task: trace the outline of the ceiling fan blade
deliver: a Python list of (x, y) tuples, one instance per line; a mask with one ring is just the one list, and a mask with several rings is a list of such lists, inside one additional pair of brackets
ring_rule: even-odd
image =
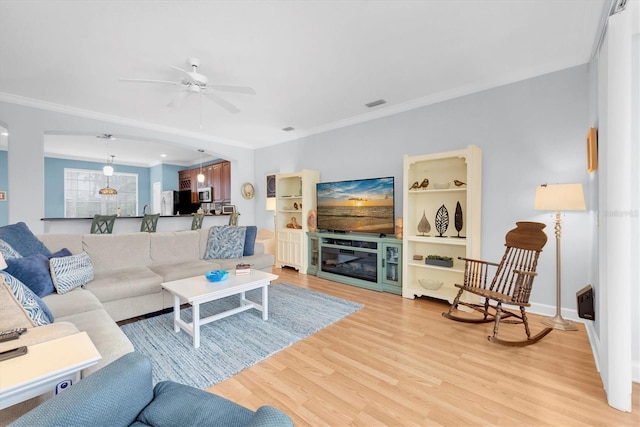
[(240, 111), (239, 109), (232, 104), (221, 98), (211, 92), (204, 92), (207, 97), (214, 102), (215, 102), (229, 112), (234, 114)]
[(143, 79), (123, 78), (118, 79), (121, 81), (129, 82), (133, 82), (154, 83), (158, 83), (176, 85), (180, 85), (181, 83), (180, 82), (168, 81), (161, 80)]
[(168, 67), (177, 71), (179, 71), (191, 77), (190, 72), (183, 69), (179, 67), (171, 65), (167, 65), (170, 66)]
[(228, 92), (246, 94), (255, 95), (256, 91), (253, 88), (244, 86), (224, 85), (209, 85), (208, 83), (207, 88)]
[(166, 105), (170, 108), (179, 108), (184, 100), (191, 94), (191, 91), (187, 90), (182, 90)]

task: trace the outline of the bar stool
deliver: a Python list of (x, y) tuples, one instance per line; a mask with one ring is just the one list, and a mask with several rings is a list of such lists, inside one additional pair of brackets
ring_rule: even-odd
[(93, 234), (111, 234), (113, 229), (114, 223), (117, 215), (102, 215), (96, 214), (93, 218), (90, 233)]
[(159, 218), (160, 214), (145, 214), (143, 217), (140, 230), (142, 232), (147, 232), (151, 233), (156, 232), (157, 223)]
[(204, 213), (196, 213), (193, 218), (191, 228), (191, 230), (197, 230), (202, 228), (202, 224), (204, 215)]

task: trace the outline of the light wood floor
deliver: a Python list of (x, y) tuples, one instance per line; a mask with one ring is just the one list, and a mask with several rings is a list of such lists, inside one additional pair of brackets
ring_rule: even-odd
[[(413, 300), (390, 294), (370, 291), (284, 270), (273, 268), (280, 282), (294, 284), (364, 304), (364, 308), (208, 390), (253, 409), (265, 404), (277, 407), (289, 414), (297, 426), (362, 426), (491, 425), (512, 426), (547, 425), (640, 426), (640, 384), (634, 384), (634, 405), (632, 413), (623, 413), (608, 406), (583, 325), (578, 332), (553, 332), (534, 346), (511, 348), (490, 343), (485, 337), (491, 333), (492, 325), (469, 325), (445, 319), (440, 315), (449, 305), (421, 298)], [(502, 325), (501, 332), (523, 333), (521, 325)], [(530, 322), (534, 334), (543, 328), (537, 316), (531, 315)]]

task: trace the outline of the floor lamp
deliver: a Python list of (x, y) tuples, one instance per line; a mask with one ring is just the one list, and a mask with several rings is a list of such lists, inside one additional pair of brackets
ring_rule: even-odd
[(581, 184), (562, 184), (546, 185), (541, 185), (536, 188), (535, 207), (536, 210), (546, 210), (555, 211), (556, 262), (556, 314), (552, 317), (545, 317), (541, 322), (546, 325), (555, 329), (567, 331), (577, 331), (578, 329), (574, 324), (562, 318), (561, 311), (561, 211), (572, 210), (586, 210), (582, 186)]

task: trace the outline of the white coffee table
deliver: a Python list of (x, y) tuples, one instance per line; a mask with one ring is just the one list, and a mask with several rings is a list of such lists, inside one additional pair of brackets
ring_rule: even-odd
[[(231, 270), (226, 280), (218, 282), (210, 282), (202, 275), (164, 283), (162, 286), (174, 296), (174, 332), (178, 333), (182, 329), (192, 336), (194, 349), (200, 347), (200, 326), (252, 308), (262, 312), (262, 320), (268, 320), (268, 287), (271, 281), (277, 279), (278, 276), (258, 270), (252, 270), (250, 274), (236, 275)], [(206, 303), (237, 294), (240, 294), (240, 306), (205, 318), (200, 318), (200, 305)], [(262, 287), (262, 305), (246, 299), (245, 292)], [(180, 305), (187, 301), (192, 307), (192, 322), (187, 322), (182, 319)]]
[[(11, 359), (0, 362), (0, 410), (33, 397), (52, 391), (64, 390), (74, 382), (79, 380), (81, 370), (97, 363), (102, 357), (88, 336), (86, 332), (80, 332), (75, 334), (29, 346), (27, 354)], [(20, 346), (20, 340), (15, 340), (16, 347)]]

